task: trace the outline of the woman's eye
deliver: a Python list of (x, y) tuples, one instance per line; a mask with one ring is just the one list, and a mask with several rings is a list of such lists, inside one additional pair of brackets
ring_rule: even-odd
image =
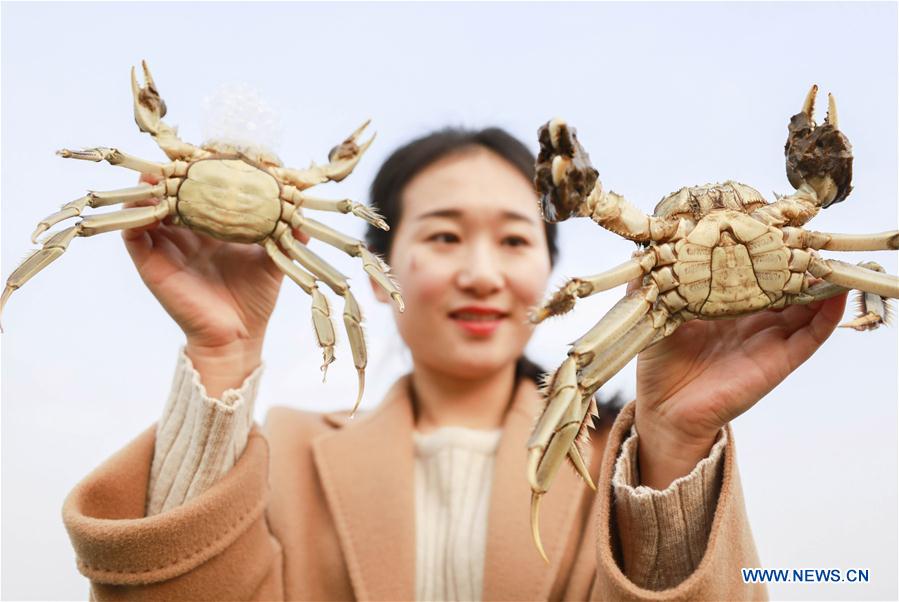
[(529, 244), (528, 240), (523, 237), (519, 236), (508, 236), (503, 239), (503, 244), (514, 247), (525, 246)]
[(459, 242), (459, 238), (456, 234), (448, 232), (440, 232), (432, 235), (426, 239), (429, 241), (445, 243), (454, 243)]

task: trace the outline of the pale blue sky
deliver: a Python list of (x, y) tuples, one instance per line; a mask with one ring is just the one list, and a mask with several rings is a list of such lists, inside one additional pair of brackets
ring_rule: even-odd
[[(442, 125), (503, 126), (536, 149), (536, 128), (555, 114), (575, 125), (605, 184), (649, 212), (662, 196), (682, 186), (735, 178), (767, 194), (790, 192), (782, 161), (786, 127), (812, 82), (837, 96), (842, 128), (855, 147), (855, 189), (848, 200), (824, 212), (810, 226), (823, 231), (874, 232), (897, 228), (897, 9), (895, 3), (801, 3), (593, 4), (287, 4), (197, 3), (2, 4), (2, 273), (4, 280), (32, 246), (28, 238), (38, 220), (84, 192), (129, 186), (134, 175), (107, 165), (65, 161), (53, 155), (58, 147), (112, 146), (157, 161), (163, 154), (133, 123), (128, 70), (145, 57), (184, 139), (200, 143), (203, 99), (222, 83), (247, 83), (278, 108), (283, 127), (279, 154), (288, 165), (324, 160), (328, 150), (365, 118), (372, 116), (378, 139), (350, 179), (321, 188), (321, 194), (367, 200), (367, 188), (379, 163), (400, 143)], [(6, 599), (80, 599), (87, 594), (58, 514), (64, 496), (81, 477), (158, 418), (168, 392), (181, 333), (143, 286), (116, 232), (72, 242), (66, 255), (12, 296), (3, 317), (2, 414), (2, 596)], [(771, 596), (782, 599), (880, 599), (897, 597), (897, 331), (896, 327), (869, 333), (840, 330), (812, 359), (734, 426), (745, 497), (763, 566), (870, 568), (871, 582), (858, 585), (771, 585)], [(347, 348), (340, 346), (326, 386), (318, 383), (318, 354), (311, 340), (308, 298), (286, 281), (265, 346), (266, 369), (255, 416), (260, 419), (272, 404), (319, 410), (346, 406), (353, 398), (355, 379)], [(618, 265), (634, 247), (583, 219), (561, 227), (562, 258), (551, 284)], [(388, 312), (358, 285), (370, 344), (370, 383), (364, 404), (370, 407), (408, 364)], [(531, 344), (531, 356), (551, 368), (561, 361), (569, 343), (590, 327), (624, 292), (617, 289), (580, 303), (573, 315), (540, 328)], [(896, 274), (897, 256), (881, 253), (847, 254), (847, 260), (875, 259)], [(345, 272), (362, 281), (361, 267), (338, 253), (323, 253)], [(608, 385), (633, 395), (633, 364)], [(354, 236), (362, 229), (349, 218), (323, 218)]]

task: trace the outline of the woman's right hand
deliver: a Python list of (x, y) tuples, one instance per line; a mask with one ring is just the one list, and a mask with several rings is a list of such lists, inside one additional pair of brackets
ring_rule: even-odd
[[(185, 334), (187, 353), (203, 376), (207, 389), (219, 389), (210, 382), (225, 382), (224, 387), (235, 386), (261, 361), (262, 344), (268, 322), (275, 306), (283, 275), (260, 245), (224, 242), (184, 227), (170, 225), (166, 220), (151, 225), (122, 231), (122, 237), (143, 281)], [(154, 184), (158, 181), (151, 176), (143, 175), (140, 182)], [(129, 206), (156, 204), (158, 199), (149, 199)]]

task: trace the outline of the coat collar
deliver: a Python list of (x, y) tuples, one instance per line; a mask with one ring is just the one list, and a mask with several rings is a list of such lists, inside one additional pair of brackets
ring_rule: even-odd
[[(357, 600), (414, 600), (416, 546), (415, 533), (413, 411), (409, 376), (397, 380), (378, 409), (313, 440), (313, 452), (328, 503), (335, 521)], [(570, 533), (578, 505), (586, 488), (572, 470), (561, 470), (541, 506), (541, 533), (551, 564), (547, 566), (536, 551), (530, 535), (530, 491), (526, 477), (526, 442), (541, 404), (536, 386), (529, 380), (521, 380), (506, 416), (497, 454), (489, 510), (483, 600), (516, 599), (547, 599), (562, 560), (564, 544)], [(331, 414), (328, 420), (336, 425), (343, 420)]]
[[(503, 432), (497, 453), (488, 520), (487, 548), (485, 558), (483, 600), (548, 600), (562, 562), (566, 542), (569, 538), (582, 497), (589, 489), (569, 466), (562, 467), (540, 505), (540, 528), (543, 544), (550, 561), (548, 566), (540, 556), (532, 539), (530, 523), (531, 490), (527, 480), (527, 441), (545, 402), (536, 386), (530, 379), (521, 379), (504, 422)], [(591, 466), (591, 445), (583, 450), (585, 462)]]

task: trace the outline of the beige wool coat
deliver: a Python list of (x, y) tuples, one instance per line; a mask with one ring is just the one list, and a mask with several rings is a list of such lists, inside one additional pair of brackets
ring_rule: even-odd
[[(413, 413), (408, 377), (397, 382), (377, 409), (348, 423), (345, 413), (320, 414), (281, 408), (269, 412), (264, 433), (255, 427), (236, 466), (206, 492), (172, 510), (147, 518), (145, 508), (156, 427), (145, 432), (80, 482), (64, 502), (63, 517), (77, 556), (78, 569), (90, 580), (93, 600), (414, 600), (415, 572)], [(659, 592), (643, 589), (628, 580), (619, 565), (629, 545), (627, 531), (616, 524), (611, 481), (615, 461), (633, 423), (634, 404), (627, 406), (614, 422), (593, 433), (585, 459), (598, 486), (595, 494), (570, 470), (561, 470), (541, 506), (541, 533), (550, 564), (544, 564), (531, 541), (525, 444), (540, 407), (539, 393), (531, 381), (521, 380), (506, 416), (496, 459), (488, 521), (482, 600), (728, 600), (765, 598), (764, 586), (743, 584), (739, 568), (759, 566), (744, 507), (730, 432), (724, 452), (723, 479), (705, 552), (695, 571), (675, 588)]]

